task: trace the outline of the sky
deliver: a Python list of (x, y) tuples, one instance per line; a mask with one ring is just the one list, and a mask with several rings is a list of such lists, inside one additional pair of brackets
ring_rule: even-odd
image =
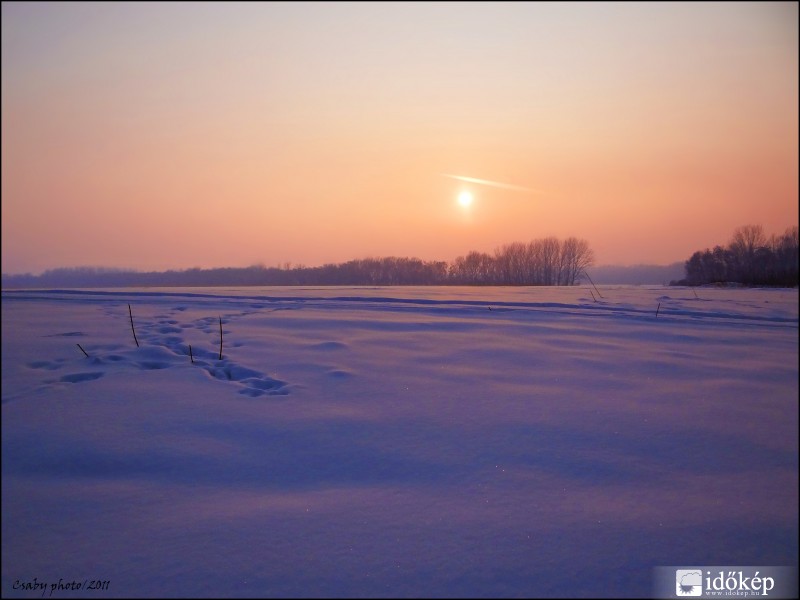
[(553, 236), (587, 239), (598, 265), (666, 264), (686, 260), (694, 251), (727, 243), (738, 226), (760, 223), (768, 235), (798, 225), (798, 3), (479, 3), (68, 3), (2, 2), (2, 273), (11, 274), (74, 266), (100, 266), (142, 270), (322, 264), (372, 256), (406, 256), (449, 261), (472, 250), (490, 253), (504, 244)]

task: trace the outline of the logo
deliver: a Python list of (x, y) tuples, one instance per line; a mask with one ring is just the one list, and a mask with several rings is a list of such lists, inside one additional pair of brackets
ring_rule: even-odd
[(701, 569), (695, 569), (691, 570), (676, 570), (676, 596), (683, 597), (702, 596), (703, 592), (703, 575)]
[(797, 567), (773, 566), (718, 566), (690, 567), (678, 565), (654, 567), (654, 578), (653, 597), (666, 600), (689, 598), (729, 600), (736, 598), (747, 600), (764, 597), (768, 600), (797, 600), (800, 596), (798, 592), (798, 571)]

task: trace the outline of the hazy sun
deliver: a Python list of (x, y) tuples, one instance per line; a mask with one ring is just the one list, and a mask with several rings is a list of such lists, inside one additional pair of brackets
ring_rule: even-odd
[(473, 200), (472, 194), (468, 191), (462, 191), (458, 197), (458, 203), (463, 207), (468, 207), (472, 204)]

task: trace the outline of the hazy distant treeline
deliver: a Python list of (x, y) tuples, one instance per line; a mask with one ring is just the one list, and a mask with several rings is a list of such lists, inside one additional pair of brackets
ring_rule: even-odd
[(605, 265), (601, 266), (594, 266), (589, 272), (593, 282), (597, 284), (651, 285), (656, 284), (666, 285), (675, 280), (683, 278), (684, 274), (684, 260), (667, 265), (656, 265), (640, 264), (628, 266)]
[(727, 247), (716, 246), (712, 250), (696, 251), (685, 264), (685, 279), (671, 283), (678, 285), (697, 285), (732, 282), (746, 285), (794, 287), (798, 285), (798, 227), (789, 228), (780, 236), (772, 235), (768, 239), (760, 225), (747, 225), (737, 229)]
[(3, 288), (100, 287), (152, 286), (157, 287), (183, 286), (334, 285), (576, 285), (584, 269), (593, 264), (593, 253), (586, 241), (571, 237), (563, 241), (551, 237), (524, 243), (513, 243), (500, 247), (492, 254), (473, 252), (457, 258), (452, 263), (395, 257), (358, 259), (338, 264), (328, 264), (316, 267), (296, 266), (274, 267), (254, 266), (243, 268), (190, 269), (177, 271), (151, 272), (86, 267), (53, 269), (38, 275), (2, 275)]

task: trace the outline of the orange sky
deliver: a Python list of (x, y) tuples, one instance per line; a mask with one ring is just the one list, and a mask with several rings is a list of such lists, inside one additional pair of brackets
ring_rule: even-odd
[[(502, 244), (551, 236), (586, 238), (599, 264), (664, 264), (685, 260), (696, 250), (727, 243), (737, 226), (760, 223), (768, 235), (798, 224), (798, 3), (187, 3), (2, 3), (2, 272), (21, 273), (66, 266), (104, 266), (154, 270), (284, 263), (315, 265), (369, 256), (408, 256), (449, 261), (471, 250), (490, 252)], [(444, 173), (529, 187), (531, 192), (458, 181)], [(474, 203), (466, 209), (455, 201), (464, 188), (474, 193)]]

